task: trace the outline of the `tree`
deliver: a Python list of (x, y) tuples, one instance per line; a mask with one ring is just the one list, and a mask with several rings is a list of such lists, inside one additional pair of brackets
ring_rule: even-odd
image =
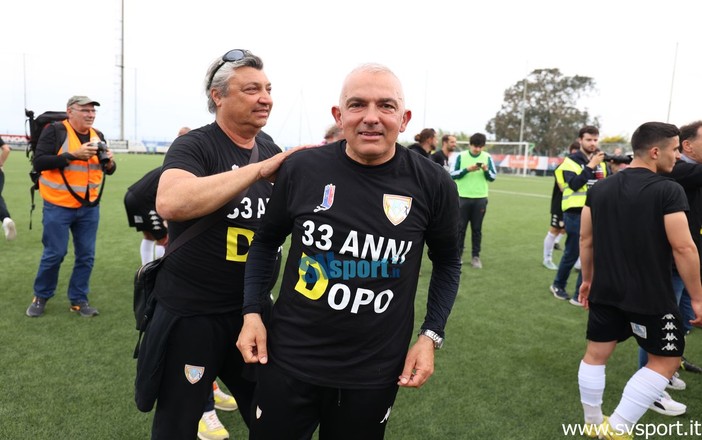
[(578, 99), (595, 90), (595, 83), (592, 78), (583, 76), (564, 76), (557, 67), (549, 69), (537, 69), (530, 73), (526, 79), (526, 99), (524, 99), (525, 80), (520, 80), (505, 91), (502, 107), (486, 126), (486, 131), (495, 135), (496, 141), (519, 141), (522, 119), (522, 109), (525, 108), (523, 132), (522, 140), (536, 144), (534, 154), (555, 156), (567, 148), (577, 137), (579, 129), (585, 125), (598, 125), (598, 119), (591, 117), (587, 109), (581, 110), (576, 107)]

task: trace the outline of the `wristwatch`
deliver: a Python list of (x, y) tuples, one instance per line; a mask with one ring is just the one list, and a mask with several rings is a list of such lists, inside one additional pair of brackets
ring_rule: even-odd
[(434, 347), (436, 349), (441, 349), (443, 346), (444, 342), (444, 338), (442, 337), (437, 333), (431, 330), (427, 329), (423, 329), (419, 332), (418, 336), (425, 336), (429, 338), (433, 341)]

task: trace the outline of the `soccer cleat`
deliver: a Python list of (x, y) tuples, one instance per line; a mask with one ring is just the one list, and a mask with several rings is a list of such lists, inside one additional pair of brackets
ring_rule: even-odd
[(75, 312), (79, 313), (80, 317), (91, 317), (99, 315), (99, 313), (97, 309), (89, 305), (86, 301), (76, 303), (72, 303), (72, 304), (69, 310)]
[(548, 260), (544, 260), (542, 264), (543, 264), (544, 267), (550, 270), (558, 270), (558, 266), (551, 260), (550, 259)]
[(670, 416), (678, 416), (684, 414), (686, 411), (687, 406), (683, 404), (672, 399), (668, 393), (664, 391), (661, 397), (657, 400), (652, 403), (649, 408), (654, 411), (660, 414)]
[(678, 390), (682, 390), (686, 389), (686, 384), (683, 380), (679, 378), (679, 373), (675, 372), (673, 376), (669, 381), (667, 386), (666, 387), (667, 389)]
[(563, 289), (559, 287), (552, 285), (548, 288), (554, 296), (558, 299), (563, 300), (567, 300), (570, 298), (566, 291)]
[(575, 306), (582, 307), (584, 307), (583, 306), (582, 302), (581, 304), (578, 298), (571, 298), (569, 301), (569, 303)]
[(474, 256), (473, 258), (472, 256), (471, 264), (473, 268), (480, 269), (482, 268), (482, 264), (480, 259), (478, 256)]
[(16, 230), (16, 226), (14, 222), (10, 217), (6, 217), (2, 222), (2, 226), (6, 240), (11, 241), (15, 239), (17, 234)]
[(218, 418), (216, 412), (214, 410), (203, 413), (203, 414), (198, 424), (198, 432), (197, 437), (202, 440), (225, 440), (229, 439), (229, 434)]
[(219, 387), (216, 381), (213, 384), (213, 389), (215, 405), (214, 404), (215, 408), (220, 410), (227, 411), (234, 411), (238, 409), (237, 403), (234, 397), (223, 392)]
[(559, 243), (555, 243), (554, 246), (554, 248), (552, 249), (557, 250), (561, 250), (561, 247)]
[(583, 431), (583, 433), (586, 437), (593, 438), (599, 438), (599, 431), (598, 427), (601, 426), (606, 422), (608, 422), (608, 417), (604, 416), (603, 423), (599, 424), (589, 423), (585, 423)]
[(43, 315), (47, 299), (42, 298), (34, 296), (32, 303), (29, 306), (26, 311), (26, 315), (30, 317), (39, 317)]
[(606, 418), (600, 426), (599, 430), (599, 438), (605, 440), (634, 440), (633, 434), (628, 433), (615, 430), (610, 424), (608, 419)]
[(702, 373), (702, 368), (690, 362), (684, 357), (683, 356), (681, 363), (681, 367), (680, 367), (682, 370), (694, 373)]

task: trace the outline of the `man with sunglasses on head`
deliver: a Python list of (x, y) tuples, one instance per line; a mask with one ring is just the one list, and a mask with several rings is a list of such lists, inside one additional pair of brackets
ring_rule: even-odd
[[(263, 70), (262, 59), (248, 51), (236, 49), (215, 60), (208, 68), (205, 84), (208, 108), (216, 117), (213, 123), (193, 130), (174, 140), (165, 158), (157, 192), (156, 208), (160, 216), (168, 222), (168, 241), (171, 245), (178, 237), (204, 217), (214, 215), (215, 224), (182, 245), (165, 259), (159, 269), (153, 294), (158, 304), (141, 345), (138, 359), (136, 399), (139, 410), (150, 411), (157, 398), (151, 439), (191, 439), (196, 437), (204, 405), (212, 391), (212, 384), (218, 376), (237, 400), (243, 420), (248, 424), (254, 383), (244, 377), (244, 362), (234, 343), (242, 325), (243, 279), (249, 245), (266, 209), (266, 203), (272, 192), (272, 181), (280, 163), (288, 156), (260, 130), (266, 125), (272, 106), (271, 84)], [(153, 394), (145, 395), (141, 384), (155, 381), (158, 386)], [(227, 432), (220, 426), (211, 426), (212, 438)], [(237, 198), (241, 201), (234, 206), (229, 203)]]
[[(243, 328), (236, 343), (248, 363), (261, 363), (254, 400), (255, 414), (250, 426), (250, 439), (309, 439), (318, 427), (320, 440), (382, 439), (399, 386), (419, 388), (433, 375), (435, 350), (442, 347), (445, 325), (457, 293), (460, 270), (457, 235), (458, 197), (456, 186), (446, 171), (397, 143), (398, 134), (404, 131), (412, 115), (405, 107), (402, 85), (394, 73), (384, 66), (369, 64), (353, 69), (344, 82), (338, 105), (331, 109), (337, 125), (343, 129), (344, 140), (296, 153), (282, 165), (264, 219), (254, 238), (246, 268)], [(415, 297), (425, 242), (433, 263), (424, 324), (413, 334)], [(277, 249), (291, 233), (290, 246), (279, 293), (268, 326), (263, 321)]]
[(98, 310), (88, 304), (89, 282), (94, 262), (96, 239), (99, 220), (99, 203), (103, 185), (104, 174), (112, 175), (117, 170), (111, 152), (106, 145), (104, 135), (93, 127), (99, 103), (86, 96), (72, 96), (67, 103), (67, 120), (53, 123), (44, 128), (38, 140), (33, 164), (36, 171), (42, 173), (38, 181), (40, 194), (44, 200), (43, 209), (43, 230), (42, 241), (44, 248), (34, 285), (34, 297), (25, 314), (30, 317), (39, 317), (43, 315), (47, 301), (55, 295), (60, 267), (68, 250), (69, 231), (73, 238), (75, 261), (68, 287), (69, 310), (77, 313), (84, 318), (98, 315)]

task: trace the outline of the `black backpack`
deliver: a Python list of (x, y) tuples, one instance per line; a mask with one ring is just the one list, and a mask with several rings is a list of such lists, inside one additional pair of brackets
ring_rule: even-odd
[(30, 162), (31, 166), (29, 176), (32, 182), (30, 189), (31, 204), (30, 213), (30, 219), (29, 228), (32, 229), (32, 214), (35, 208), (34, 193), (39, 187), (38, 181), (41, 174), (35, 170), (33, 162), (37, 144), (42, 131), (47, 126), (52, 123), (62, 121), (68, 118), (66, 111), (48, 111), (41, 114), (35, 118), (33, 111), (25, 109), (25, 116), (28, 118), (26, 123), (29, 130), (29, 142), (26, 151), (26, 155)]

